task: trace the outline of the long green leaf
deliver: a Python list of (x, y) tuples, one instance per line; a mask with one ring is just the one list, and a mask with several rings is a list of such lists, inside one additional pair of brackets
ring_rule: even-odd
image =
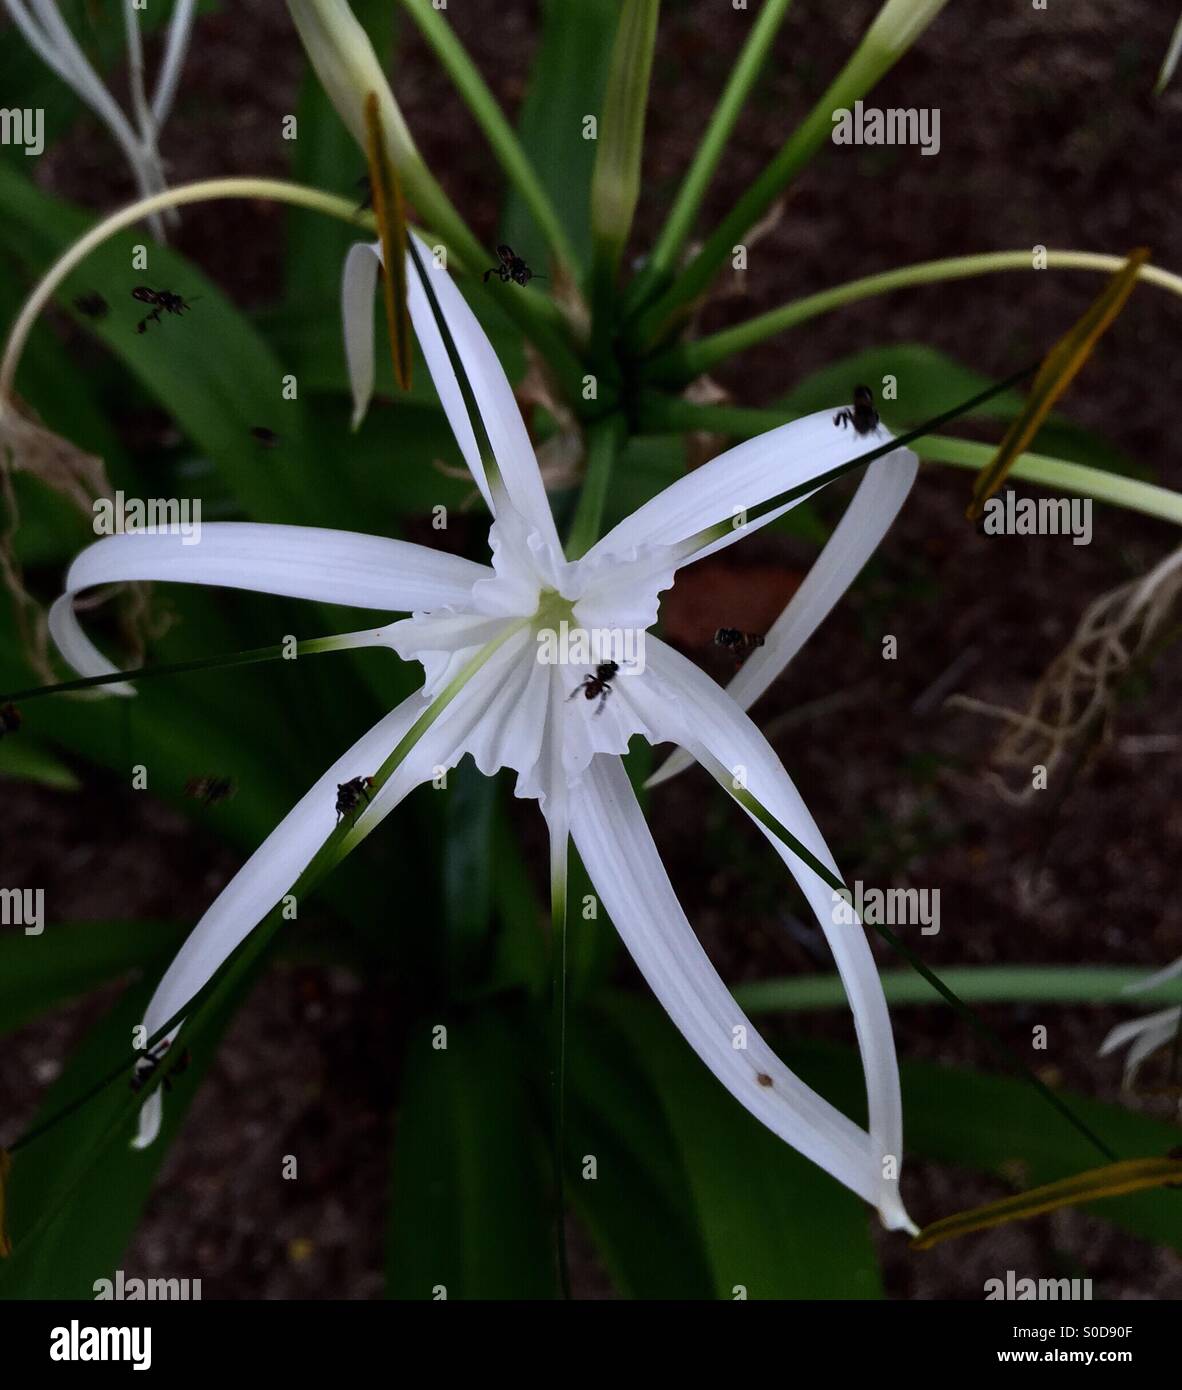
[(632, 1042), (634, 1060), (658, 1093), (692, 1189), (712, 1272), (715, 1297), (727, 1299), (850, 1299), (878, 1297), (881, 1291), (876, 1259), (869, 1235), (870, 1212), (857, 1198), (759, 1124), (700, 1063), (663, 1015), (653, 1008), (632, 1001), (614, 1011), (616, 1023)]
[[(543, 1149), (526, 1081), (538, 1058), (511, 1019), (487, 1010), (455, 1019), (420, 1019), (407, 1051), (396, 1139), (388, 1253), (388, 1290), (392, 1297), (410, 1299), (552, 1298), (554, 1294), (553, 1261)], [(432, 1045), (437, 1026), (447, 1026), (446, 1048)]]

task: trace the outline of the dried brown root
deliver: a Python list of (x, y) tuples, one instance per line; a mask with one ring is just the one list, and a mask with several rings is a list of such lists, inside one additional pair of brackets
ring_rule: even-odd
[[(1071, 639), (1036, 684), (1026, 710), (1019, 711), (959, 694), (951, 696), (946, 704), (1000, 720), (1010, 726), (993, 750), (992, 761), (1001, 769), (1020, 770), (1028, 780), (1034, 766), (1045, 765), (1048, 783), (1065, 756), (1078, 750), (1083, 739), (1095, 736), (1102, 745), (1110, 739), (1112, 719), (1124, 679), (1151, 656), (1182, 590), (1182, 546), (1142, 578), (1128, 582), (1098, 597), (1085, 611)], [(1018, 790), (992, 769), (987, 778), (1003, 798), (1015, 804), (1026, 803), (1036, 790), (1032, 782)]]

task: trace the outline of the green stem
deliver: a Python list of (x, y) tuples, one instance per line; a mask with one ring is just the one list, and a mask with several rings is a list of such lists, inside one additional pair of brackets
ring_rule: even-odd
[(575, 560), (583, 556), (599, 538), (612, 471), (625, 437), (625, 423), (622, 416), (614, 414), (591, 424), (587, 436), (587, 462), (585, 476), (565, 549), (568, 560)]
[[(90, 677), (78, 678), (0, 695), (0, 703), (30, 700), (44, 696), (75, 692), (108, 685), (214, 669), (222, 669), (288, 659), (286, 643), (228, 654), (174, 663), (157, 664)], [(296, 655), (301, 656), (349, 649), (362, 643), (352, 641), (347, 637), (326, 637), (296, 643)]]
[[(1182, 494), (1156, 485), (1045, 455), (1028, 453), (1020, 455), (1009, 475), (1058, 490), (1092, 498), (1182, 526)], [(971, 470), (981, 470), (997, 455), (995, 446), (941, 436), (932, 436), (914, 441), (911, 447), (925, 461), (942, 463)]]
[[(1146, 978), (1146, 970), (1126, 967), (992, 966), (946, 968), (940, 978), (966, 1003), (1108, 1004), (1115, 1003), (1136, 1007), (1182, 1003), (1182, 979), (1171, 980), (1151, 991), (1128, 994), (1129, 987)], [(774, 1012), (806, 1012), (845, 1007), (846, 995), (842, 981), (837, 974), (765, 981), (736, 987), (734, 996), (746, 1011), (756, 1014)], [(908, 970), (882, 972), (880, 976), (887, 1002), (893, 1006), (933, 1004), (941, 997), (925, 979)]]
[(643, 302), (650, 288), (657, 282), (668, 282), (682, 248), (691, 231), (705, 194), (743, 107), (792, 0), (766, 0), (733, 69), (724, 91), (715, 109), (655, 245), (643, 269), (629, 288), (624, 309), (629, 311)]
[(576, 275), (579, 269), (577, 255), (551, 201), (518, 137), (448, 21), (428, 0), (402, 0), (403, 4), (447, 71), (486, 137), (500, 165), (517, 189), (549, 243), (560, 267)]
[[(61, 255), (37, 284), (11, 326), (0, 366), (0, 414), (11, 399), (16, 374), (31, 328), (66, 278), (96, 249), (108, 239), (150, 215), (169, 208), (222, 199), (269, 199), (320, 212), (372, 232), (377, 228), (373, 213), (359, 211), (349, 199), (286, 181), (254, 178), (221, 178), (180, 186), (138, 201), (100, 221)], [(581, 370), (570, 349), (562, 316), (556, 306), (534, 291), (521, 290), (510, 295), (495, 295), (495, 301), (545, 356), (572, 400), (581, 400)], [(476, 274), (473, 283), (492, 298), (492, 286), (484, 286)]]
[[(857, 279), (796, 300), (694, 343), (682, 344), (653, 358), (644, 369), (645, 379), (675, 386), (686, 384), (722, 361), (773, 336), (840, 307), (900, 289), (1006, 271), (1036, 269), (1034, 253), (1024, 250), (942, 258)], [(1125, 265), (1124, 257), (1073, 251), (1046, 251), (1046, 265), (1048, 269), (1093, 271), (1114, 274)], [(1143, 266), (1137, 278), (1182, 296), (1182, 277), (1150, 265)]]
[(691, 303), (707, 288), (724, 261), (781, 194), (794, 177), (833, 135), (835, 109), (851, 107), (895, 64), (939, 12), (947, 0), (888, 0), (840, 73), (756, 181), (744, 193), (682, 274), (668, 287), (658, 301), (638, 315), (632, 337), (637, 344), (649, 344), (659, 337), (679, 310)]
[(553, 1161), (556, 1198), (556, 1261), (560, 1290), (564, 1299), (571, 1300), (571, 1292), (565, 1223), (566, 1210), (565, 1189), (565, 1111), (567, 1020), (567, 981), (568, 855), (569, 839), (566, 832), (551, 831), (551, 988), (553, 1087)]

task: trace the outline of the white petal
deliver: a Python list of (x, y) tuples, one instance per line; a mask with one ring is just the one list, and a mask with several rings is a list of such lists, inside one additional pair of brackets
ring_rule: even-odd
[(1158, 987), (1182, 974), (1182, 956), (1175, 961), (1150, 975), (1137, 983), (1127, 986), (1124, 992), (1129, 993), (1142, 993)]
[[(572, 836), (595, 887), (636, 964), (676, 1027), (722, 1084), (767, 1127), (873, 1205), (880, 1201), (881, 1173), (868, 1135), (796, 1076), (779, 1059), (743, 1013), (707, 958), (674, 893), (620, 760), (602, 756), (594, 760), (570, 806)], [(746, 1048), (735, 1047), (736, 1028), (745, 1030)]]
[[(802, 497), (755, 520), (744, 520), (745, 513), (793, 487), (804, 485), (888, 440), (891, 436), (881, 425), (873, 435), (859, 436), (853, 429), (834, 424), (834, 410), (826, 410), (801, 418), (734, 447), (674, 482), (601, 538), (588, 554), (613, 553), (643, 544), (675, 545), (722, 521), (732, 525), (729, 533), (694, 554), (699, 559), (743, 538), (806, 499)], [(883, 460), (901, 462), (900, 454), (913, 459), (909, 451), (898, 451)]]
[(375, 246), (365, 243), (357, 243), (350, 248), (344, 263), (341, 295), (344, 344), (353, 400), (352, 428), (356, 430), (363, 420), (372, 396), (374, 381), (374, 302), (380, 258)]
[[(840, 876), (825, 842), (785, 769), (760, 731), (719, 686), (674, 649), (649, 634), (646, 644), (647, 676), (619, 684), (625, 698), (637, 706), (659, 738), (671, 738), (692, 751), (702, 747), (727, 768), (743, 772), (746, 787), (776, 819), (836, 875)], [(761, 829), (799, 884), (825, 934), (843, 982), (853, 1015), (866, 1082), (870, 1127), (879, 1179), (878, 1195), (873, 1199), (891, 1228), (907, 1224), (895, 1181), (881, 1179), (880, 1160), (889, 1155), (896, 1159), (896, 1172), (902, 1156), (902, 1111), (898, 1068), (889, 1016), (877, 968), (861, 926), (835, 922), (834, 891), (761, 824)]]
[[(416, 245), (468, 379), (507, 493), (528, 524), (557, 555), (561, 548), (535, 454), (511, 387), (493, 347), (450, 275), (436, 266), (430, 247), (416, 236)], [(460, 448), (487, 502), (492, 500), (479, 458), (475, 437), (451, 362), (417, 271), (408, 254), (408, 305), (413, 325), (434, 383)]]
[[(149, 1036), (162, 1026), (201, 989), (236, 948), (291, 887), (337, 825), (336, 799), (338, 785), (360, 776), (373, 776), (431, 704), (419, 691), (387, 715), (329, 768), (256, 850), (205, 913), (172, 962), (151, 999), (142, 1022)], [(455, 764), (505, 677), (505, 659), (499, 651), (426, 729), (357, 820), (371, 829), (417, 786)], [(159, 1108), (144, 1107), (136, 1147), (142, 1147), (154, 1140), (159, 1124)]]
[[(52, 605), (49, 628), (65, 660), (83, 675), (109, 674), (115, 669), (85, 636), (73, 610), (73, 596), (91, 586), (130, 581), (171, 581), (248, 589), (253, 591), (386, 611), (412, 611), (463, 602), (477, 581), (492, 576), (492, 570), (459, 557), (402, 541), (320, 528), (239, 523), (209, 523), (201, 526), (198, 543), (188, 544), (181, 534), (144, 531), (106, 537), (78, 554), (67, 573), (65, 593)], [(120, 686), (117, 693), (130, 693), (130, 687)]]
[[(417, 236), (416, 245), (468, 379), (509, 498), (554, 557), (560, 556), (561, 550), (535, 453), (511, 387), (492, 345), (448, 273), (437, 266), (431, 249)], [(449, 354), (412, 258), (407, 254), (408, 308), (414, 329), (441, 403), (465, 461), (488, 507), (496, 513), (490, 487), (481, 462), (475, 434)], [(363, 417), (373, 390), (374, 365), (373, 297), (382, 250), (378, 243), (354, 245), (346, 259), (341, 290), (346, 354), (354, 400), (354, 428)]]
[[(764, 647), (755, 650), (726, 687), (727, 694), (744, 710), (749, 709), (781, 674), (859, 574), (893, 522), (909, 492), (918, 469), (918, 459), (908, 450), (876, 459), (868, 468), (846, 511), (799, 588), (766, 635)], [(678, 749), (649, 781), (648, 786), (656, 786), (690, 766), (692, 757)]]
[(1106, 1036), (1099, 1049), (1099, 1056), (1107, 1056), (1145, 1032), (1158, 1033), (1164, 1026), (1167, 1037), (1172, 1035), (1173, 1028), (1180, 1016), (1180, 1006), (1171, 1006), (1163, 1010), (1128, 1021), (1114, 1027)]

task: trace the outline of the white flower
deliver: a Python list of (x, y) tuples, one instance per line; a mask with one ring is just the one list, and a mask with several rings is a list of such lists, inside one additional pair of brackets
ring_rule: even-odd
[[(142, 198), (162, 192), (166, 188), (158, 144), (159, 133), (171, 111), (192, 27), (196, 0), (176, 0), (168, 29), (163, 58), (151, 101), (146, 92), (138, 7), (133, 0), (122, 0), (123, 18), (134, 119), (134, 126), (109, 92), (66, 23), (55, 0), (3, 0), (11, 20), (38, 57), (103, 121), (127, 158)], [(156, 236), (163, 231), (158, 215), (149, 219)]]
[[(528, 435), (505, 374), (479, 324), (446, 272), (427, 272), (477, 406), (495, 462), (486, 470), (460, 386), (426, 292), (410, 266), (410, 313), (436, 389), (472, 476), (493, 513), (490, 567), (399, 541), (312, 528), (208, 523), (197, 546), (160, 533), (102, 539), (74, 560), (50, 625), (66, 660), (86, 675), (113, 670), (83, 634), (74, 615), (73, 595), (93, 585), (131, 579), (215, 584), (413, 615), (339, 639), (342, 644), (381, 644), (424, 666), (423, 688), (383, 718), (332, 766), (260, 846), (201, 919), (158, 986), (143, 1023), (150, 1036), (178, 1012), (285, 893), (337, 825), (336, 787), (357, 777), (374, 777), (373, 793), (343, 843), (362, 838), (414, 788), (470, 753), (483, 774), (514, 768), (517, 796), (538, 799), (548, 823), (560, 889), (570, 835), (617, 930), (662, 1006), (710, 1070), (764, 1124), (874, 1206), (888, 1227), (913, 1229), (897, 1191), (903, 1133), (898, 1072), (889, 1018), (875, 965), (861, 926), (834, 925), (831, 889), (776, 839), (768, 837), (810, 902), (833, 950), (853, 1011), (866, 1082), (870, 1129), (863, 1130), (790, 1072), (755, 1030), (710, 964), (674, 893), (620, 759), (633, 736), (669, 742), (742, 775), (750, 792), (825, 865), (837, 872), (820, 833), (772, 749), (738, 704), (692, 663), (648, 632), (678, 567), (735, 541), (788, 508), (736, 527), (731, 520), (867, 451), (867, 442), (822, 411), (740, 445), (670, 485), (572, 562), (564, 556)], [(798, 648), (852, 579), (899, 509), (916, 474), (915, 455), (900, 449), (871, 463), (848, 516), (819, 561), (825, 591), (794, 602), (791, 638), (779, 651)], [(571, 630), (645, 633), (643, 668), (623, 666), (603, 700), (573, 699), (594, 662), (566, 666), (539, 661), (539, 639), (565, 623)], [(361, 409), (372, 385), (373, 294), (379, 262), (377, 248), (358, 246), (347, 259), (343, 291), (348, 359)], [(139, 1144), (150, 1142), (159, 1127), (159, 1087), (141, 1112)], [(722, 522), (726, 533), (703, 540), (701, 532)]]

